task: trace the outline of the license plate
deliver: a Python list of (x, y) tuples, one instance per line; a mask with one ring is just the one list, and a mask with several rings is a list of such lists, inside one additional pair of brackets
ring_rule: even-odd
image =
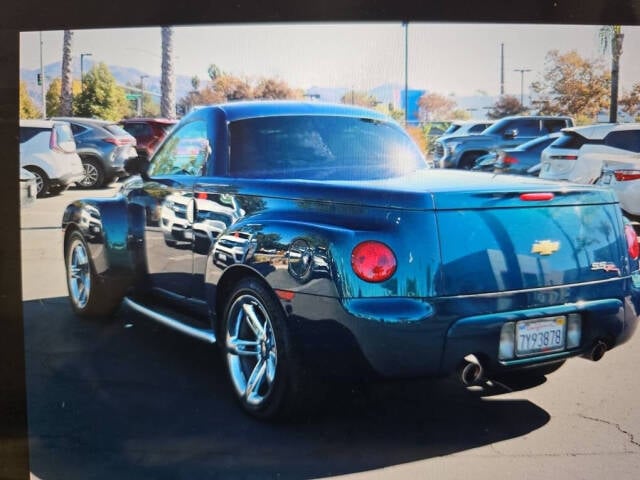
[(525, 356), (563, 350), (565, 346), (566, 317), (562, 316), (556, 317), (547, 317), (538, 319), (522, 321), (516, 323), (516, 356)]
[(222, 261), (225, 262), (227, 261), (227, 255), (222, 253), (217, 253), (217, 258)]

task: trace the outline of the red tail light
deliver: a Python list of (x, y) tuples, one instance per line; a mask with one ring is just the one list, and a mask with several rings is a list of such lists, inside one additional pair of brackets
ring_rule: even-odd
[(131, 145), (135, 143), (129, 139), (125, 138), (110, 137), (106, 137), (102, 140), (108, 143), (118, 146), (119, 146)]
[(383, 243), (375, 241), (366, 241), (359, 244), (353, 249), (351, 259), (351, 264), (354, 271), (359, 278), (368, 282), (381, 282), (387, 280), (395, 273), (397, 266), (396, 258), (392, 250)]
[(637, 260), (640, 255), (640, 247), (637, 234), (632, 224), (627, 223), (625, 226), (625, 234), (627, 242), (628, 248), (628, 253), (632, 259)]
[(49, 146), (50, 149), (53, 150), (58, 151), (62, 151), (62, 148), (58, 145), (57, 134), (56, 130), (54, 127), (51, 131)]
[(619, 170), (614, 172), (616, 180), (620, 182), (624, 181), (639, 180), (640, 178), (640, 170)]
[(509, 165), (517, 164), (518, 162), (519, 161), (515, 158), (510, 156), (505, 156), (502, 160), (503, 163)]
[(538, 193), (525, 193), (520, 195), (520, 199), (523, 201), (549, 201), (554, 198), (554, 194), (550, 192), (540, 192)]

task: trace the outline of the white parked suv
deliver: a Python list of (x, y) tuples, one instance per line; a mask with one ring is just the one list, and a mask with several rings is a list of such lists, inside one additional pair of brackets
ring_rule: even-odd
[(540, 177), (551, 180), (567, 180), (575, 183), (588, 184), (595, 183), (601, 175), (602, 168), (606, 160), (621, 155), (628, 155), (629, 151), (625, 148), (628, 136), (639, 129), (639, 124), (629, 123), (625, 124), (599, 124), (562, 129), (562, 136), (555, 141), (542, 151)]
[(81, 180), (85, 174), (80, 158), (76, 152), (76, 144), (69, 124), (65, 122), (42, 120), (20, 120), (20, 166), (34, 174), (36, 178), (37, 197), (41, 197), (50, 194), (57, 194), (63, 191), (71, 184)]

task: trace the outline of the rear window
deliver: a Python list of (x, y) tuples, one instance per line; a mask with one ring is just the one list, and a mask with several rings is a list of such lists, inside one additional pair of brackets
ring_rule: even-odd
[(564, 132), (557, 140), (550, 144), (550, 148), (576, 149), (576, 150), (581, 148), (581, 146), (587, 143), (603, 143), (599, 140), (590, 140), (574, 132)]
[(364, 180), (385, 178), (407, 174), (427, 166), (414, 142), (395, 124), (360, 118), (325, 116), (300, 116), (254, 118), (230, 123), (230, 171), (232, 175), (249, 178), (288, 178), (318, 180)]
[(457, 124), (452, 124), (445, 130), (444, 134), (449, 134), (453, 133), (461, 127), (461, 125)]
[(50, 130), (46, 128), (36, 127), (20, 127), (20, 142), (21, 144), (31, 139), (40, 133), (46, 132), (50, 132)]
[(122, 128), (131, 135), (135, 137), (142, 136), (152, 136), (153, 132), (152, 127), (145, 123), (125, 123)]
[(640, 152), (640, 130), (623, 130), (621, 131), (615, 131), (608, 134), (605, 138), (604, 143), (609, 146), (633, 152)]
[(472, 126), (469, 130), (470, 133), (479, 133), (485, 130), (488, 126), (488, 124), (479, 124)]
[(107, 124), (109, 125), (104, 125), (104, 128), (111, 133), (116, 136), (129, 136), (130, 134), (125, 130), (123, 128), (116, 124)]

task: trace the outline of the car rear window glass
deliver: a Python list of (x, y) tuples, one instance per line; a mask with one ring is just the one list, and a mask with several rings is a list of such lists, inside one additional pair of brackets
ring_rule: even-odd
[(484, 131), (487, 127), (487, 125), (485, 124), (478, 124), (473, 126), (469, 129), (470, 134), (471, 133), (478, 133)]
[(608, 134), (605, 138), (604, 143), (609, 146), (616, 148), (634, 152), (640, 152), (640, 130), (624, 130), (620, 131), (615, 131)]
[(108, 125), (104, 125), (104, 128), (111, 133), (117, 136), (128, 136), (129, 134), (128, 132), (118, 125), (116, 124), (106, 124)]
[(74, 135), (78, 135), (86, 131), (88, 129), (84, 127), (74, 123), (71, 123), (71, 129)]
[(574, 132), (564, 132), (560, 137), (550, 144), (550, 148), (576, 149), (580, 149), (583, 144), (587, 143), (601, 143), (601, 142), (594, 140), (589, 141), (587, 138), (580, 135)]
[(301, 116), (265, 117), (237, 121), (230, 124), (230, 173), (235, 176), (251, 178), (289, 178), (315, 180), (362, 180), (386, 178), (409, 173), (427, 166), (415, 144), (398, 125), (365, 118), (326, 116)]
[(568, 127), (567, 121), (564, 119), (543, 119), (542, 124), (543, 132), (548, 133), (552, 133), (557, 132), (564, 128)]
[(20, 143), (23, 143), (31, 139), (40, 133), (45, 132), (50, 132), (50, 130), (46, 128), (32, 127), (20, 127)]
[(449, 134), (453, 133), (461, 127), (461, 125), (457, 124), (452, 124), (445, 130), (444, 134)]
[(131, 135), (135, 137), (140, 136), (152, 136), (153, 132), (152, 128), (148, 124), (136, 122), (137, 123), (128, 123), (124, 124), (122, 128)]

